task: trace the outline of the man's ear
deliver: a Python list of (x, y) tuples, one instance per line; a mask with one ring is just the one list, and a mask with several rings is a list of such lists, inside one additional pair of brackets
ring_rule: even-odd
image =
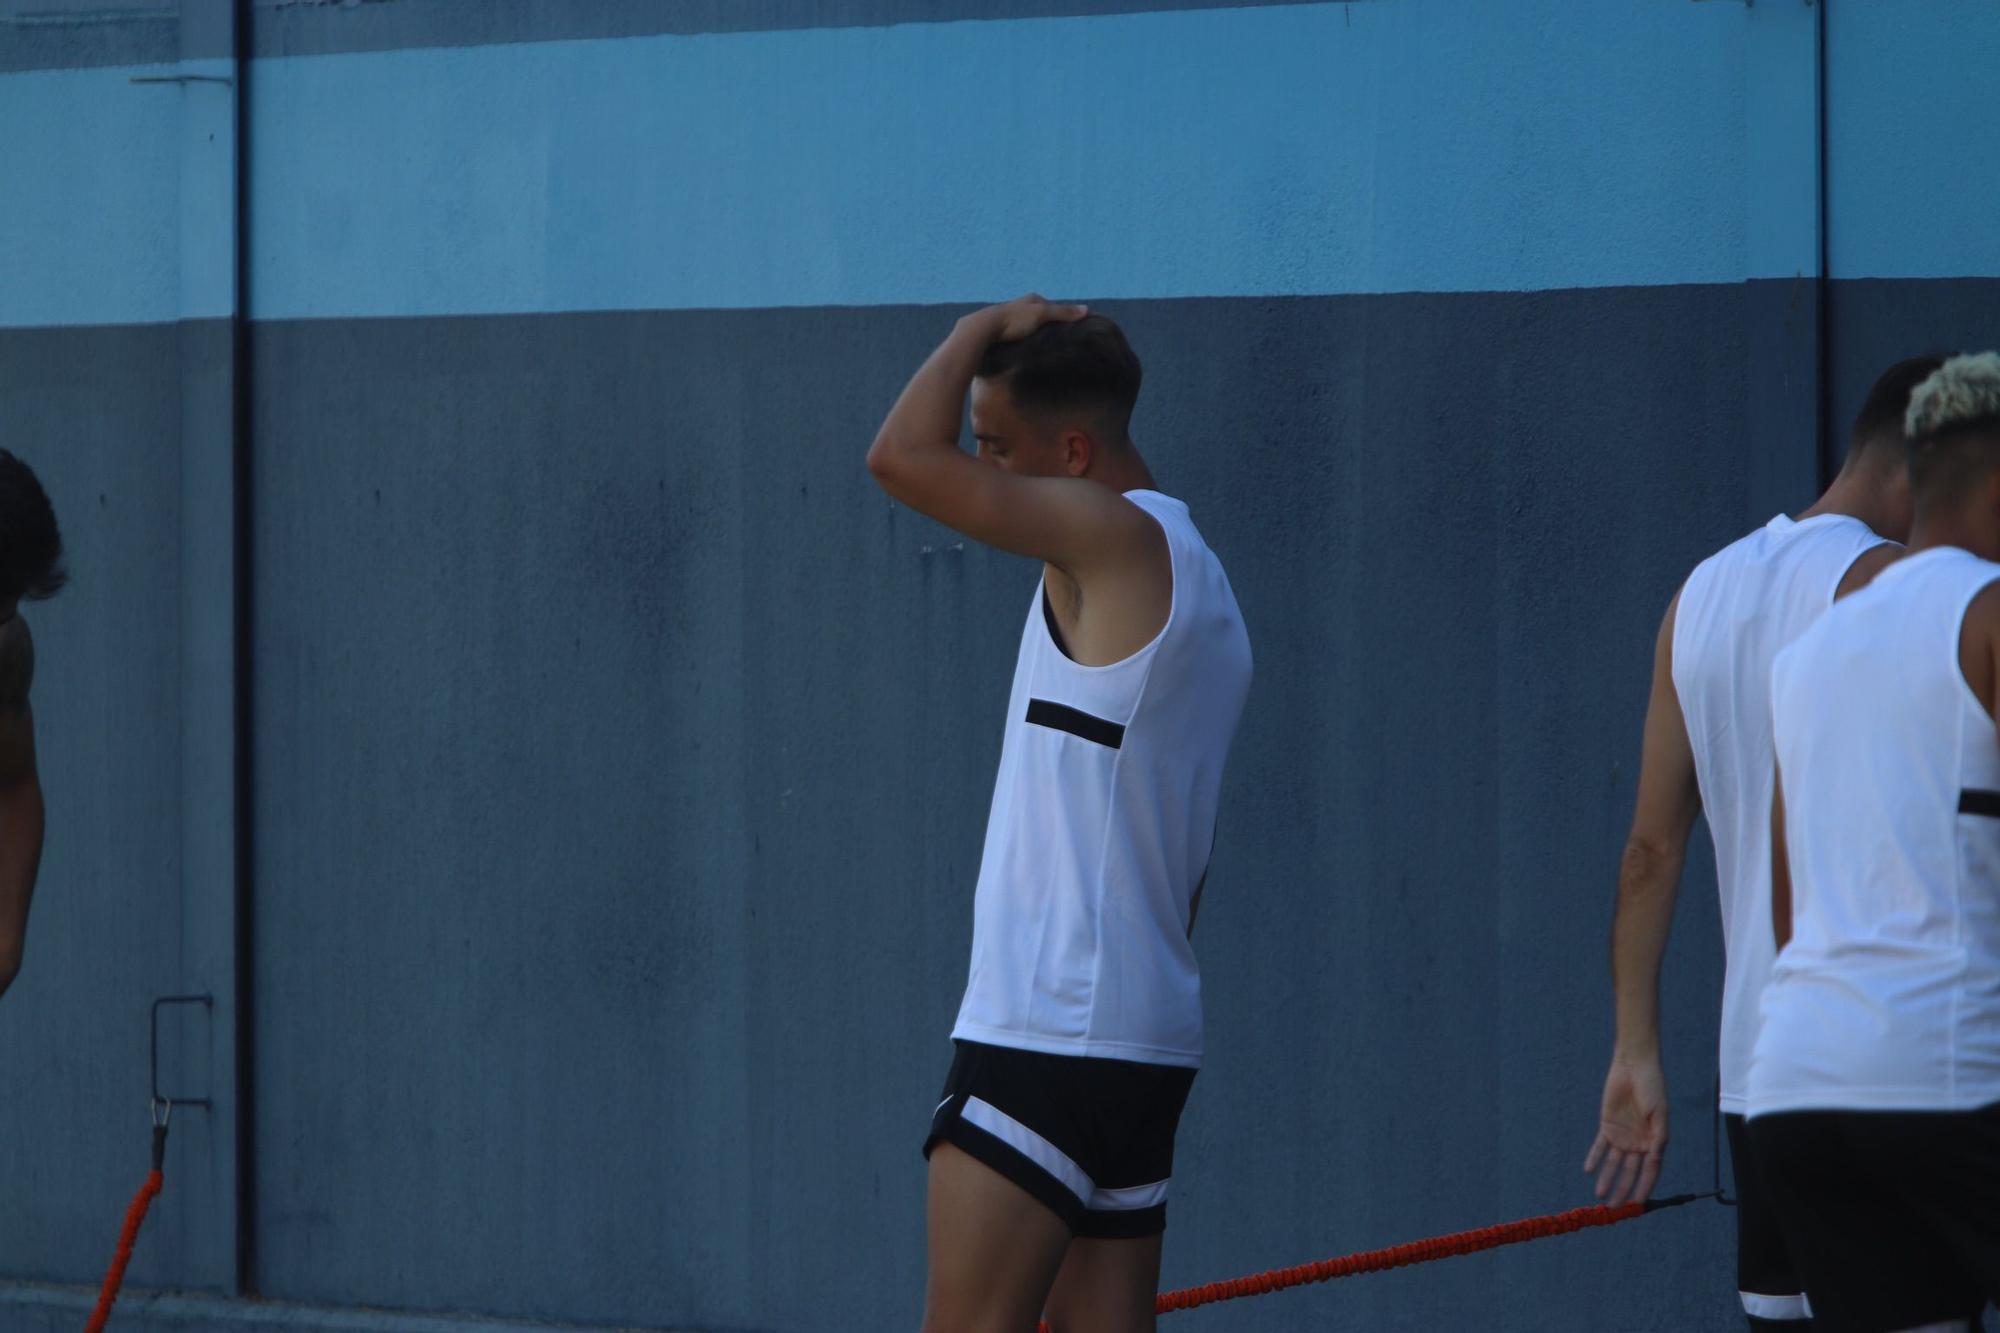
[(1086, 475), (1094, 458), (1094, 442), (1088, 433), (1080, 430), (1071, 429), (1063, 432), (1061, 439), (1064, 456), (1063, 460), (1066, 476), (1079, 477)]

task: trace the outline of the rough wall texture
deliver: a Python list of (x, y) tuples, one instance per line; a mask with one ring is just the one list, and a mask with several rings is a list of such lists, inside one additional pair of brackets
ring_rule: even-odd
[[(854, 456), (900, 379), (956, 312), (884, 309), (272, 325), (259, 332), (257, 366), (299, 391), (259, 409), (258, 513), (259, 838), (263, 1271), (271, 1290), (302, 1298), (750, 1327), (855, 1327), (915, 1318), (921, 1226), (917, 1141), (944, 1067), (1011, 651), (1032, 568), (956, 542), (878, 496)], [(1226, 559), (1259, 647), (1260, 681), (1236, 758), (1203, 934), (1214, 1054), (1191, 1111), (1171, 1272), (1183, 1278), (1569, 1202), (1599, 1049), (1604, 874), (1615, 860), (1649, 632), (1681, 566), (1779, 500), (1746, 497), (1740, 341), (1710, 337), (1704, 354), (1636, 379), (1623, 345), (1743, 325), (1744, 287), (1517, 296), (1137, 303), (1116, 309), (1153, 366), (1139, 437)], [(1711, 1008), (1714, 934), (1700, 908), (1677, 983), (1695, 1014)], [(1702, 1018), (1682, 1030), (1689, 1123), (1708, 1092)], [(1721, 1219), (1701, 1215), (1671, 1233), (1723, 1276)], [(1472, 1267), (1418, 1283), (1441, 1312), (1489, 1279)], [(1371, 1319), (1408, 1306), (1410, 1285), (1345, 1293)], [(1524, 346), (1503, 371), (1478, 356), (1503, 336)], [(1607, 391), (1558, 401), (1547, 388), (1574, 375)], [(1588, 1242), (1529, 1264), (1590, 1263)]]
[[(252, 338), (249, 467), (218, 466), (228, 331), (184, 278), (189, 232), (226, 211), (186, 185), (194, 151), (127, 95), (141, 63), (217, 56), (164, 4), (113, 14), (0, 0), (1, 114), (66, 135), (0, 136), (0, 167), (38, 192), (0, 231), (28, 259), (1, 288), (0, 358), (0, 439), (40, 467), (68, 525), (78, 584), (37, 618), (52, 841), (28, 973), (0, 1007), (0, 1226), (0, 1326), (62, 1327), (101, 1266), (143, 1161), (144, 1005), (155, 993), (229, 987), (214, 941), (228, 886), (185, 866), (231, 828), (197, 754), (214, 709), (200, 661), (217, 633), (202, 539), (219, 495), (248, 488), (252, 693), (253, 1165), (235, 1160), (227, 1026), (169, 1031), (169, 1075), (219, 1085), (216, 1118), (178, 1120), (170, 1177), (131, 1280), (211, 1294), (134, 1304), (132, 1327), (426, 1328), (419, 1311), (711, 1329), (913, 1327), (921, 1282), (922, 1135), (965, 966), (972, 884), (1028, 565), (972, 548), (882, 499), (858, 459), (895, 389), (970, 297), (1103, 255), (1114, 288), (1077, 290), (1123, 320), (1149, 367), (1138, 436), (1229, 566), (1259, 656), (1201, 927), (1211, 1053), (1184, 1126), (1165, 1279), (1176, 1285), (1576, 1204), (1609, 1030), (1602, 949), (1657, 615), (1694, 559), (1814, 489), (1820, 295), (1787, 259), (1817, 228), (1765, 168), (1798, 166), (1756, 102), (1811, 53), (1788, 6), (1488, 5), (1387, 1), (1158, 17), (1127, 3), (962, 6), (978, 22), (907, 32), (900, 0), (657, 10), (511, 5), (260, 6), (250, 38)], [(1702, 1207), (1608, 1231), (1195, 1316), (1205, 1328), (1735, 1328), (1729, 1215)], [(1146, 99), (1229, 102), (1242, 70), (1165, 95), (1141, 78), (1296, 33), (1320, 43), (1276, 66), (1298, 115), (1146, 131), (1100, 163), (1031, 109), (973, 156), (927, 140), (914, 102), (834, 104), (872, 59), (989, 59), (998, 77), (1056, 53)], [(1829, 398), (1844, 417), (1881, 363), (1921, 346), (1994, 343), (1995, 257), (1898, 277), (1899, 222), (1836, 174)], [(1695, 850), (1666, 983), (1677, 1137), (1665, 1188), (1705, 1189), (1719, 953), (1710, 859)], [(1102, 201), (1093, 213), (1009, 232), (976, 197), (927, 200), (900, 177), (933, 166), (1006, 190), (1049, 179)], [(754, 135), (824, 109), (860, 145), (852, 204), (795, 144), (767, 162)], [(1194, 238), (1119, 211), (1107, 175), (1149, 191), (1212, 166), (1229, 190), (1186, 200), (1215, 226)], [(258, 1289), (295, 1307), (232, 1304), (236, 1166), (246, 1166)], [(1854, 82), (1899, 35), (1835, 25), (1829, 78)], [(578, 311), (624, 289), (747, 308)], [(651, 176), (638, 123), (680, 164), (740, 160), (740, 173)], [(1833, 116), (1834, 150), (1867, 160), (1870, 118)], [(741, 71), (692, 102), (666, 73)], [(1937, 22), (1984, 38), (2000, 22), (1945, 4)], [(905, 304), (913, 255), (944, 289)], [(1565, 54), (1610, 39), (1631, 68)], [(902, 199), (926, 208), (916, 239), (893, 227)], [(426, 192), (412, 159), (460, 164)], [(95, 106), (105, 151), (64, 115)], [(99, 196), (134, 216), (86, 226)], [(570, 80), (562, 98), (499, 78)]]

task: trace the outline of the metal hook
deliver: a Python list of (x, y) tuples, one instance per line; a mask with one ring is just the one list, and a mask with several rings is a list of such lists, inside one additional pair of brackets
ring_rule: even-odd
[[(151, 1037), (150, 1041), (151, 1085), (152, 1096), (155, 1102), (167, 1102), (170, 1107), (172, 1102), (161, 1093), (159, 1079), (158, 1041), (160, 1011), (163, 1006), (197, 1004), (213, 1009), (213, 996), (206, 994), (157, 997), (153, 1002), (151, 1012)], [(209, 1098), (184, 1098), (180, 1100), (185, 1105), (213, 1109)]]

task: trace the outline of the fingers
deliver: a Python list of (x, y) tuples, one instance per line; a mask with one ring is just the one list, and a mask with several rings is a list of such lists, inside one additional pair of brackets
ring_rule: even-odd
[(1587, 1174), (1596, 1171), (1601, 1160), (1609, 1148), (1609, 1144), (1605, 1135), (1600, 1131), (1589, 1151), (1582, 1169)]
[(1639, 1177), (1635, 1198), (1639, 1200), (1644, 1200), (1649, 1198), (1661, 1172), (1663, 1161), (1663, 1148), (1657, 1148), (1646, 1153)]
[(1644, 1159), (1640, 1153), (1626, 1153), (1624, 1158), (1617, 1183), (1608, 1201), (1614, 1205), (1621, 1204), (1634, 1197), (1633, 1193)]
[(1074, 322), (1089, 315), (1089, 307), (1083, 304), (1051, 302), (1037, 294), (1029, 293), (999, 308), (1002, 317), (1000, 341), (1011, 341), (1026, 337), (1044, 324)]
[(1624, 1156), (1623, 1152), (1615, 1147), (1609, 1147), (1596, 1179), (1594, 1190), (1595, 1196), (1602, 1201), (1611, 1187), (1613, 1179), (1621, 1164)]

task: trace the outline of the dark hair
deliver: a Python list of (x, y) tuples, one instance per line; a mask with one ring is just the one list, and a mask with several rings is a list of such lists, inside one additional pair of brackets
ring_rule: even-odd
[(62, 565), (62, 541), (51, 503), (32, 470), (12, 453), (0, 448), (0, 604), (9, 604), (21, 599), (39, 600), (54, 596), (68, 580)]
[(1851, 434), (1850, 456), (1880, 445), (1895, 445), (1899, 451), (1909, 443), (1905, 433), (1905, 422), (1912, 393), (1939, 369), (1948, 358), (1947, 354), (1928, 354), (1900, 361), (1890, 367), (1875, 381), (1855, 418)]
[(975, 371), (979, 378), (1005, 382), (1016, 404), (1026, 413), (1093, 411), (1112, 417), (1122, 430), (1127, 427), (1141, 386), (1142, 366), (1117, 325), (1108, 318), (1094, 313), (1074, 322), (1048, 322), (1023, 339), (992, 345)]

